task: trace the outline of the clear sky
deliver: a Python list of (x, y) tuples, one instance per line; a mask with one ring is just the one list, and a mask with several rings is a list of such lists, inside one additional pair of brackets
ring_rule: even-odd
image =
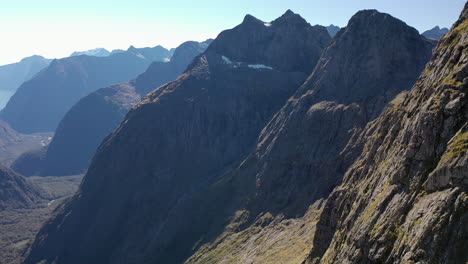
[(422, 32), (435, 26), (450, 27), (457, 19), (466, 0), (292, 0), (191, 0), (70, 0), (0, 0), (0, 65), (18, 61), (24, 57), (36, 54), (51, 58), (65, 57), (74, 51), (102, 47), (110, 50), (119, 48), (124, 49), (131, 45), (138, 47), (162, 45), (168, 48), (174, 47), (186, 40), (204, 40), (217, 35), (222, 30), (234, 27), (241, 22), (245, 14), (251, 14), (264, 21), (271, 21), (289, 9), (302, 15), (309, 23), (313, 24), (345, 26), (352, 15), (362, 9), (374, 9), (391, 14)]

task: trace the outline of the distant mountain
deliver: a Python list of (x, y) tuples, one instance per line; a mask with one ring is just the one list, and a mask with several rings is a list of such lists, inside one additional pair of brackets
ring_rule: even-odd
[(255, 139), (265, 125), (310, 74), (318, 61), (320, 55), (331, 39), (325, 28), (321, 26), (312, 26), (298, 15), (290, 11), (274, 21), (267, 23), (248, 15), (239, 26), (223, 32), (215, 39), (204, 53), (196, 57), (180, 77), (156, 89), (131, 110), (118, 128), (104, 140), (93, 159), (79, 192), (42, 230), (26, 263), (55, 261), (59, 263), (182, 263), (207, 235), (206, 230), (213, 226), (211, 220), (215, 215), (222, 217), (229, 207), (216, 211), (231, 194), (230, 189), (217, 189), (207, 201), (196, 202), (208, 196), (198, 196), (215, 184), (222, 186), (225, 181), (220, 176), (241, 162), (243, 156), (256, 146)]
[(173, 53), (169, 50), (159, 45), (151, 48), (150, 47), (140, 48), (135, 48), (134, 46), (130, 46), (127, 51), (128, 52), (133, 52), (133, 53), (141, 56), (152, 61), (164, 61), (171, 58), (172, 54)]
[(332, 38), (337, 34), (340, 29), (341, 28), (332, 24), (327, 27), (326, 28), (328, 32)]
[(12, 168), (16, 171), (26, 176), (38, 175), (47, 176), (61, 176), (81, 173), (87, 169), (95, 152), (101, 141), (117, 127), (124, 118), (129, 109), (136, 104), (149, 92), (167, 82), (174, 80), (185, 71), (189, 64), (195, 57), (204, 52), (212, 40), (208, 40), (200, 43), (192, 41), (185, 42), (177, 48), (171, 61), (167, 62), (153, 62), (149, 68), (135, 80), (121, 84), (99, 89), (83, 98), (69, 110), (60, 123), (49, 148), (35, 149), (22, 155), (13, 163)]
[(166, 58), (169, 51), (158, 46), (154, 48), (145, 48), (139, 49), (131, 47), (125, 52), (113, 54), (107, 57), (83, 56), (76, 56), (53, 61), (49, 66), (19, 88), (5, 107), (0, 113), (0, 118), (6, 121), (16, 130), (23, 133), (54, 131), (66, 112), (80, 99), (96, 89), (118, 83), (127, 81), (134, 78), (141, 73), (154, 61)]
[(18, 208), (32, 204), (37, 201), (41, 200), (40, 189), (32, 183), (22, 176), (16, 173), (2, 164), (0, 162), (0, 211), (7, 209), (11, 209)]
[(440, 40), (449, 30), (446, 28), (441, 28), (438, 26), (435, 27), (422, 33), (422, 35), (426, 37), (431, 39)]
[(52, 60), (44, 58), (45, 57), (35, 55), (35, 56), (28, 57), (21, 60), (20, 62), (6, 65), (0, 66), (0, 90), (14, 91), (24, 82), (31, 78), (40, 71), (49, 65)]
[(115, 49), (111, 51), (111, 54), (113, 54), (125, 52), (125, 50), (119, 49)]
[(206, 50), (213, 40), (210, 39), (200, 43), (193, 41), (189, 41), (182, 44), (174, 50), (171, 60), (167, 62), (163, 62), (157, 61), (152, 63), (146, 71), (146, 72), (138, 76), (135, 81), (136, 90), (140, 95), (144, 96), (159, 86), (175, 79), (185, 71), (190, 62), (197, 56)]
[(100, 57), (106, 57), (112, 54), (107, 50), (103, 48), (95, 48), (97, 49), (93, 49), (85, 51), (80, 51), (74, 52), (69, 56), (77, 56), (84, 55)]

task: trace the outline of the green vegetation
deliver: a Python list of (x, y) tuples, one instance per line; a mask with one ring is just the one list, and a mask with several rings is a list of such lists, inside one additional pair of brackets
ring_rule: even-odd
[(456, 158), (466, 154), (466, 153), (468, 149), (468, 131), (466, 132), (461, 132), (455, 135), (455, 136), (450, 142), (446, 151), (442, 157), (441, 160), (446, 160)]

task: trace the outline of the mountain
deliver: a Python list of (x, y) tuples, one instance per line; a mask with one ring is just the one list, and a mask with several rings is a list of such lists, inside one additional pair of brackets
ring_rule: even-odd
[(130, 46), (127, 51), (130, 52), (134, 52), (132, 53), (138, 54), (152, 61), (164, 61), (171, 58), (173, 53), (169, 50), (159, 45), (154, 47), (136, 48), (134, 46)]
[(332, 24), (327, 27), (326, 28), (328, 32), (332, 38), (337, 34), (340, 29), (341, 28)]
[(203, 42), (188, 41), (182, 44), (174, 50), (173, 55), (170, 61), (166, 62), (157, 61), (152, 63), (147, 70), (136, 78), (135, 83), (137, 92), (143, 96), (149, 93), (158, 87), (170, 81), (174, 80), (184, 72), (189, 64), (194, 58), (204, 52), (213, 41), (210, 39)]
[[(217, 211), (210, 211), (213, 205), (192, 203), (197, 193), (216, 182), (226, 169), (239, 163), (244, 155), (254, 147), (256, 137), (266, 123), (294, 92), (311, 72), (330, 39), (324, 27), (310, 25), (298, 15), (290, 11), (272, 22), (266, 23), (248, 15), (239, 26), (221, 33), (203, 54), (197, 57), (179, 78), (156, 89), (128, 113), (125, 120), (100, 146), (77, 195), (40, 232), (26, 263), (55, 261), (61, 263), (139, 263), (143, 262), (162, 263), (179, 263), (190, 255), (193, 247), (211, 225), (210, 219)], [(228, 193), (220, 189), (219, 198), (211, 197), (210, 202), (222, 204)]]
[[(55, 135), (45, 154), (39, 174), (42, 175), (72, 175), (81, 173), (87, 169), (91, 159), (102, 140), (116, 128), (122, 121), (129, 110), (140, 101), (141, 97), (136, 93), (133, 84), (121, 84), (99, 89), (83, 98), (68, 111), (64, 118), (60, 123), (58, 127)], [(26, 169), (35, 168), (34, 164), (22, 162), (26, 163), (20, 166)]]
[(468, 31), (468, 2), (459, 19), (438, 45), (432, 59), (410, 92), (402, 94), (389, 104), (383, 114), (366, 128), (350, 145), (350, 149), (362, 149), (362, 153), (347, 172), (342, 185), (335, 189), (328, 199), (317, 224), (317, 248), (310, 253), (309, 263), (334, 263), (466, 263), (468, 259), (468, 176), (468, 101), (466, 95), (468, 91), (468, 49), (467, 45)]
[(23, 83), (0, 114), (0, 118), (8, 122), (17, 132), (28, 133), (54, 131), (65, 114), (78, 100), (96, 89), (114, 84), (128, 81), (144, 71), (154, 61), (161, 58), (162, 47), (158, 46), (153, 49), (149, 48), (137, 49), (131, 46), (126, 52), (114, 54), (108, 57), (78, 56), (55, 60), (46, 68), (29, 81)]
[[(233, 207), (226, 220), (218, 217), (215, 222), (224, 224), (215, 237), (203, 241), (202, 245), (185, 263), (301, 263), (307, 258), (313, 247), (321, 246), (315, 223), (320, 220), (320, 213), (323, 209), (324, 201), (335, 187), (340, 183), (344, 173), (356, 158), (355, 152), (342, 156), (350, 141), (381, 114), (386, 104), (402, 91), (410, 89), (430, 59), (433, 47), (432, 42), (419, 35), (418, 31), (390, 15), (373, 10), (363, 10), (354, 15), (345, 28), (339, 31), (322, 55), (314, 71), (305, 82), (265, 126), (256, 140), (255, 148), (239, 165), (228, 173), (229, 185), (239, 186), (226, 195), (238, 194), (241, 198), (224, 198), (223, 207)], [(328, 263), (347, 263), (343, 260)]]
[(0, 163), (0, 211), (8, 209), (19, 208), (33, 203), (41, 199), (38, 187), (35, 186), (26, 179)]
[(48, 148), (35, 149), (22, 155), (12, 164), (12, 168), (26, 176), (39, 175), (48, 176), (53, 175), (57, 176), (79, 174), (87, 169), (95, 152), (101, 141), (117, 127), (124, 119), (126, 113), (148, 93), (158, 87), (167, 82), (175, 80), (187, 67), (194, 58), (204, 52), (212, 40), (208, 40), (202, 43), (191, 41), (181, 44), (175, 51), (172, 60), (168, 62), (153, 62), (148, 69), (134, 80), (121, 84), (99, 89), (84, 97), (68, 111), (59, 124), (54, 137)]
[(435, 27), (422, 33), (422, 35), (426, 37), (431, 39), (440, 40), (449, 30), (446, 28), (441, 28), (438, 26)]
[(97, 49), (93, 49), (85, 51), (80, 51), (74, 52), (69, 56), (78, 56), (83, 55), (101, 57), (106, 57), (112, 54), (107, 50), (103, 48), (95, 48)]
[(28, 57), (21, 60), (20, 62), (6, 65), (0, 66), (0, 91), (3, 90), (10, 91), (14, 92), (22, 83), (30, 79), (36, 74), (43, 69), (48, 66), (51, 60), (36, 55), (34, 56)]

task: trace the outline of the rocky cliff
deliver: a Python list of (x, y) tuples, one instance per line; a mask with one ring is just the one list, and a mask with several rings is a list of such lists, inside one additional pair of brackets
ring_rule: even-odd
[(468, 245), (468, 110), (467, 106), (468, 78), (468, 3), (460, 18), (438, 45), (432, 59), (411, 91), (400, 95), (387, 106), (383, 114), (373, 122), (351, 143), (343, 154), (362, 149), (360, 156), (347, 172), (342, 185), (335, 189), (328, 199), (317, 225), (316, 247), (311, 253), (309, 262), (318, 263), (466, 263), (468, 256), (466, 249)]
[[(157, 89), (130, 111), (122, 125), (100, 146), (77, 195), (41, 231), (26, 263), (55, 260), (61, 263), (140, 263), (144, 262), (179, 263), (188, 257), (211, 226), (212, 218), (219, 214), (216, 210), (228, 193), (222, 188), (213, 190), (210, 195), (202, 197), (209, 203), (198, 203), (198, 194), (217, 182), (228, 168), (238, 163), (253, 146), (259, 132), (310, 73), (330, 38), (324, 27), (310, 25), (298, 15), (289, 12), (269, 24), (248, 15), (241, 25), (220, 34), (204, 54), (197, 57), (185, 73), (176, 80)], [(258, 54), (251, 59), (250, 54)]]
[(353, 16), (346, 27), (339, 31), (320, 59), (314, 71), (307, 80), (263, 129), (257, 140), (255, 149), (240, 165), (230, 173), (234, 183), (243, 191), (244, 203), (237, 204), (222, 233), (212, 240), (208, 239), (186, 263), (300, 263), (309, 255), (316, 234), (315, 226), (323, 206), (323, 201), (340, 182), (343, 174), (357, 156), (353, 152), (342, 158), (341, 153), (353, 137), (365, 128), (366, 124), (378, 117), (386, 104), (402, 91), (410, 89), (430, 58), (433, 46), (413, 28), (392, 16), (372, 10), (364, 10)]

